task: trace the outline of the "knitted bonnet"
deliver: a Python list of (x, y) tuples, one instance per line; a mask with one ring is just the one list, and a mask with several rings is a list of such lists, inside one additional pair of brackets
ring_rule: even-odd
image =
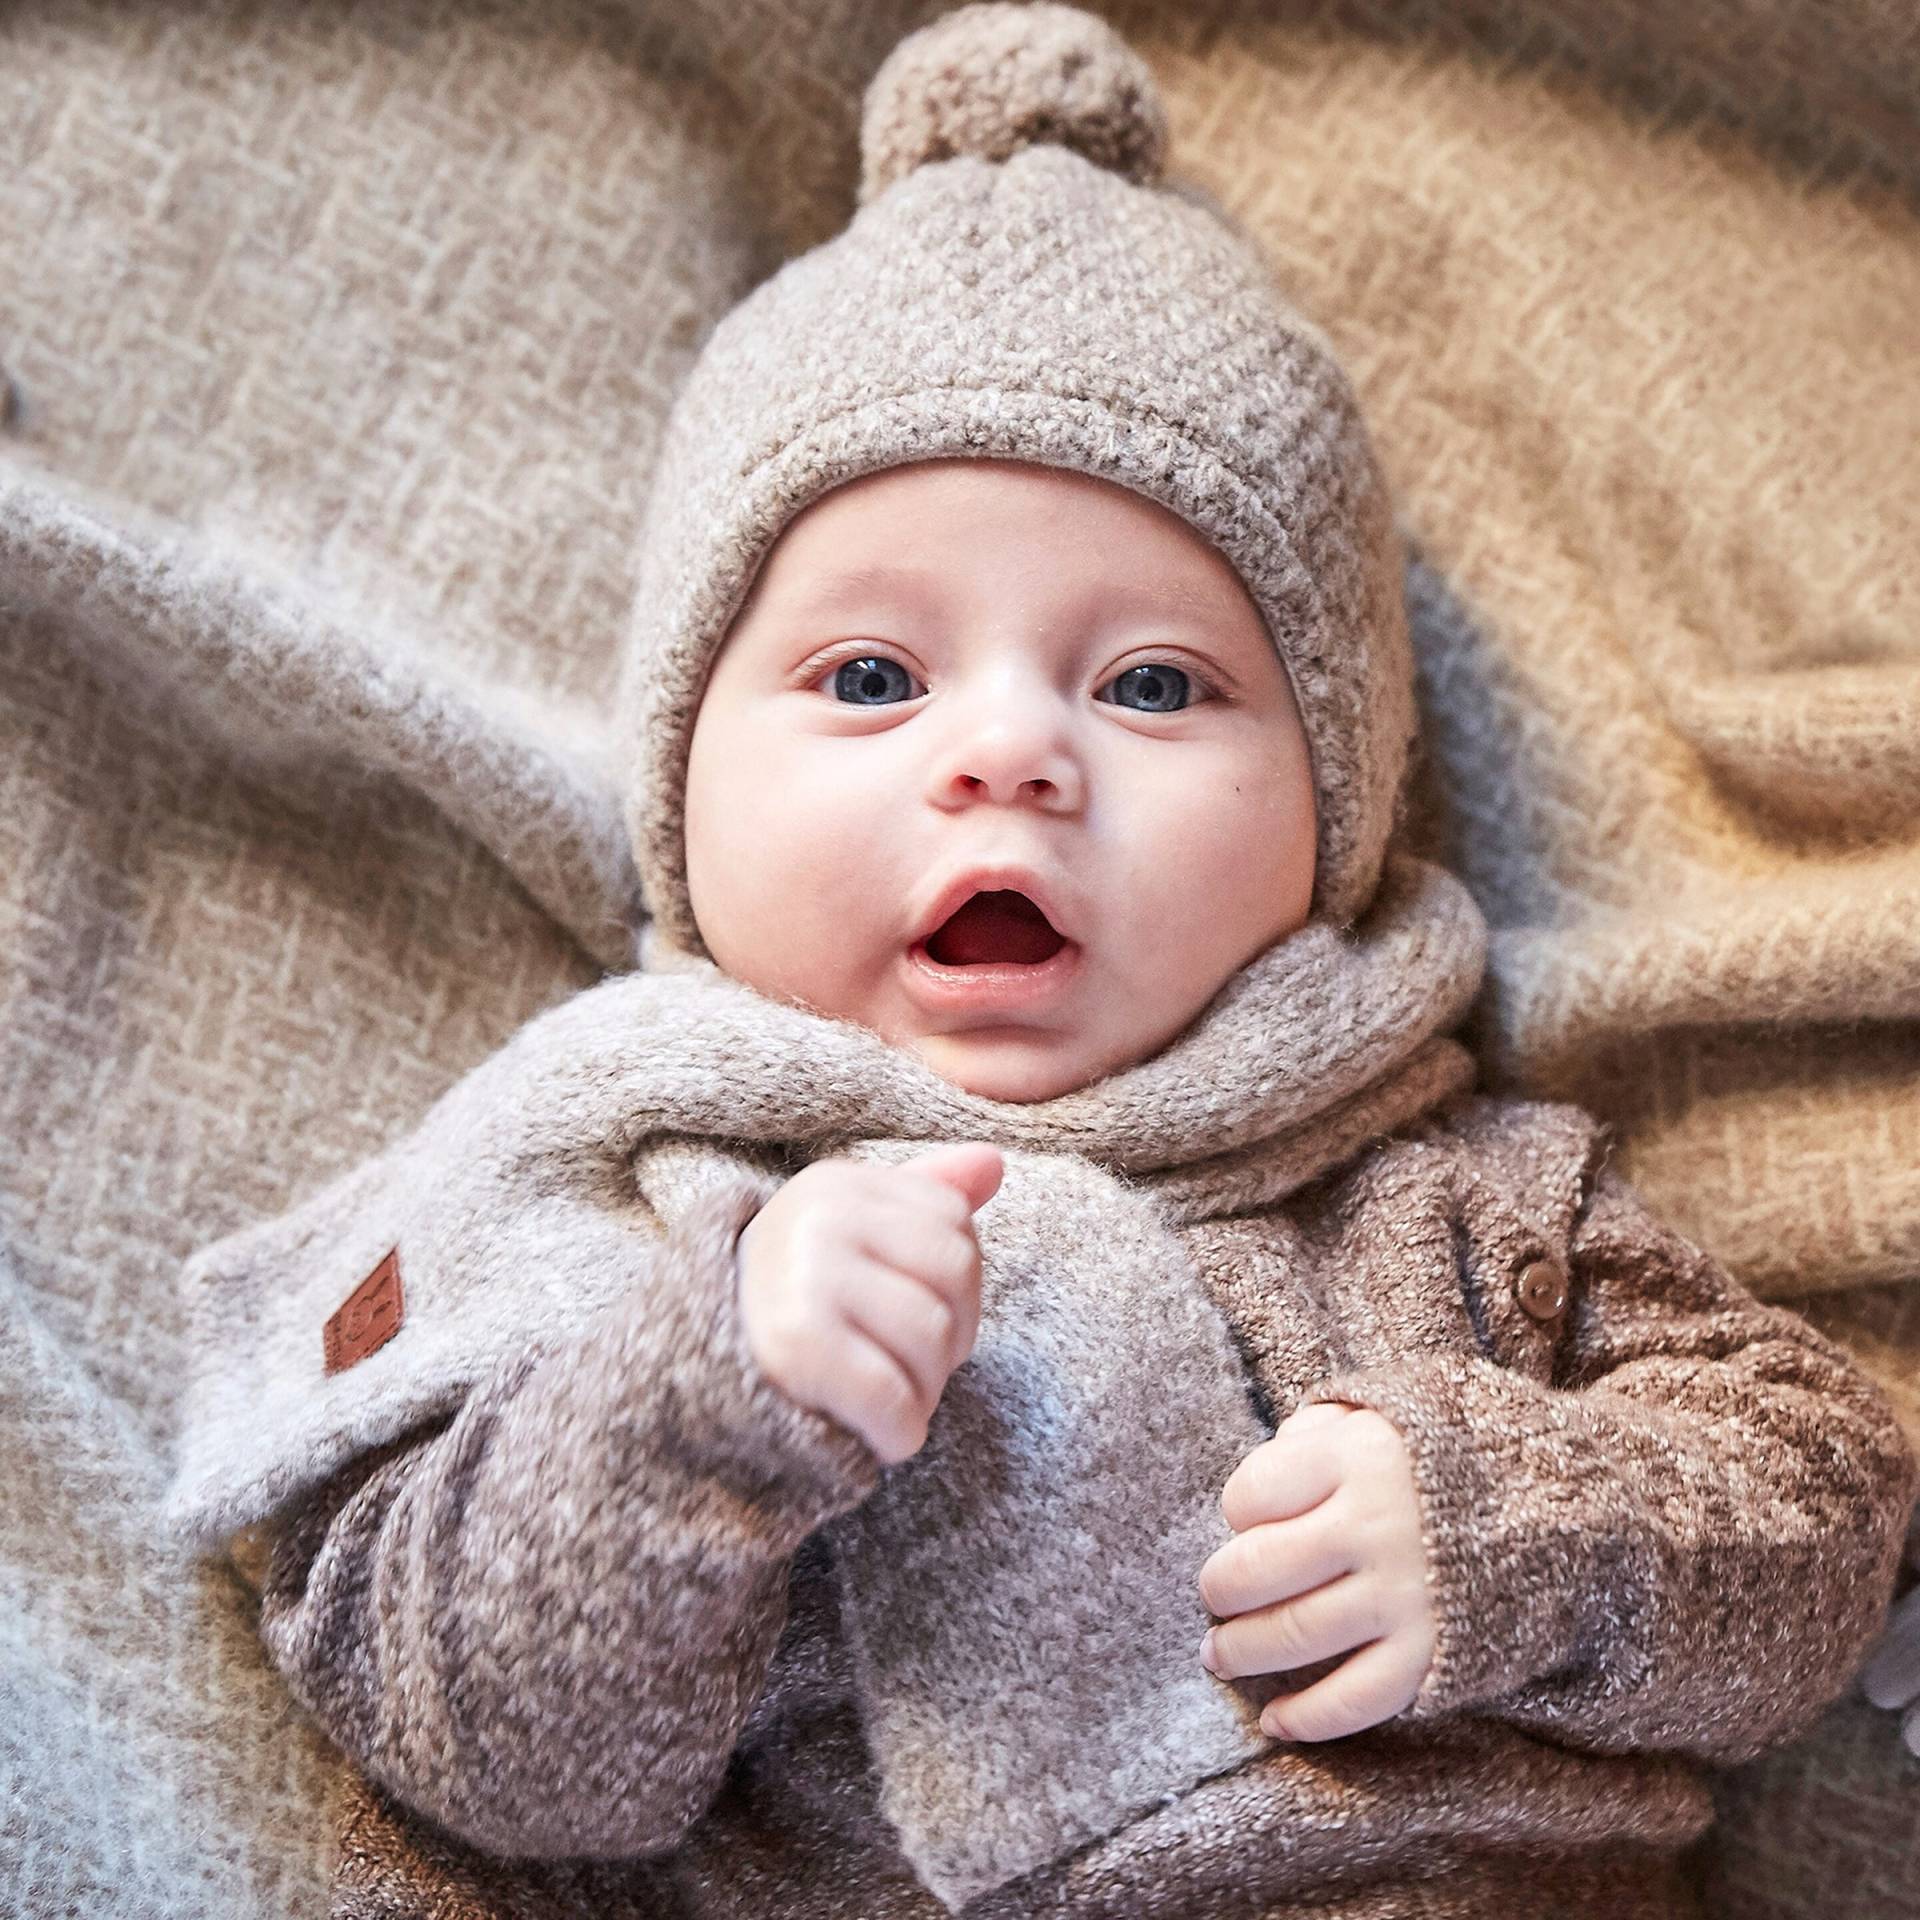
[(1343, 926), (1372, 899), (1380, 874), (1414, 719), (1400, 546), (1387, 490), (1352, 390), (1322, 333), (1284, 302), (1262, 257), (1193, 191), (1161, 181), (1167, 121), (1150, 69), (1103, 21), (1078, 7), (1036, 1), (964, 5), (900, 41), (869, 82), (862, 106), (860, 208), (845, 232), (788, 262), (724, 317), (706, 343), (668, 419), (648, 499), (619, 703), (631, 775), (627, 817), (654, 937), (706, 958), (687, 892), (683, 814), (690, 741), (705, 678), (767, 552), (787, 522), (833, 488), (873, 470), (936, 458), (1000, 457), (1082, 471), (1159, 501), (1208, 539), (1238, 572), (1288, 670), (1310, 748), (1319, 815), (1313, 914)]

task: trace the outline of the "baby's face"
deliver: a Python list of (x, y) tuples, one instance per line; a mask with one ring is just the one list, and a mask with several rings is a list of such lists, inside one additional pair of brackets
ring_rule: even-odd
[[(1005, 1102), (1048, 1099), (1156, 1052), (1187, 1026), (1233, 973), (1308, 917), (1317, 831), (1308, 749), (1288, 680), (1254, 604), (1228, 562), (1178, 516), (1124, 487), (1075, 472), (1001, 460), (941, 459), (865, 475), (819, 499), (782, 530), (720, 652), (696, 717), (686, 795), (686, 855), (694, 917), (718, 967), (764, 994), (868, 1026), (968, 1092)], [(1025, 870), (979, 880), (993, 894), (923, 940), (971, 874), (998, 866)], [(994, 910), (1014, 889), (1038, 896), (1053, 930)]]

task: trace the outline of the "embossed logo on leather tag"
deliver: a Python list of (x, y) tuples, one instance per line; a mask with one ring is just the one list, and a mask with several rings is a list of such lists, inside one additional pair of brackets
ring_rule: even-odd
[(396, 1248), (389, 1251), (370, 1274), (354, 1290), (324, 1326), (325, 1374), (332, 1375), (351, 1367), (383, 1345), (399, 1328), (403, 1315), (403, 1300)]

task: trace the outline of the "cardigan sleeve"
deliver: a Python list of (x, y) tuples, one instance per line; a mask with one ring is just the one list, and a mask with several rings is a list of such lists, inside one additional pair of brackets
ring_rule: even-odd
[(1576, 1222), (1570, 1249), (1571, 1317), (1552, 1381), (1540, 1381), (1483, 1356), (1433, 1352), (1324, 1379), (1303, 1397), (1369, 1407), (1390, 1420), (1408, 1446), (1422, 1517), (1436, 1627), (1434, 1659), (1405, 1719), (1468, 1711), (1596, 1751), (1662, 1750), (1733, 1765), (1798, 1736), (1844, 1691), (1885, 1620), (1920, 1468), (1890, 1403), (1844, 1351), (1792, 1311), (1760, 1303), (1713, 1259), (1656, 1220), (1624, 1181), (1606, 1169)]
[(790, 1558), (807, 1535), (873, 1490), (881, 1465), (865, 1441), (824, 1414), (800, 1407), (758, 1372), (738, 1317), (733, 1244), (764, 1192), (738, 1182), (701, 1198), (662, 1236), (649, 1284), (611, 1301), (570, 1338), (496, 1369), (443, 1424), (372, 1452), (275, 1519), (261, 1601), (261, 1635), (275, 1664), (333, 1741), (398, 1798), (482, 1851), (503, 1857), (630, 1857), (673, 1849), (716, 1793), (739, 1731), (760, 1693), (784, 1622)]

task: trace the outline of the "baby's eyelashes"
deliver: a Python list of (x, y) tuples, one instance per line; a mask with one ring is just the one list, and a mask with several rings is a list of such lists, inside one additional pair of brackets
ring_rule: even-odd
[[(868, 652), (802, 670), (806, 685), (847, 706), (889, 706), (910, 703), (930, 691), (925, 681), (887, 654)], [(1142, 713), (1174, 713), (1224, 696), (1205, 676), (1190, 668), (1167, 659), (1132, 664), (1103, 682), (1092, 696), (1103, 703)]]

